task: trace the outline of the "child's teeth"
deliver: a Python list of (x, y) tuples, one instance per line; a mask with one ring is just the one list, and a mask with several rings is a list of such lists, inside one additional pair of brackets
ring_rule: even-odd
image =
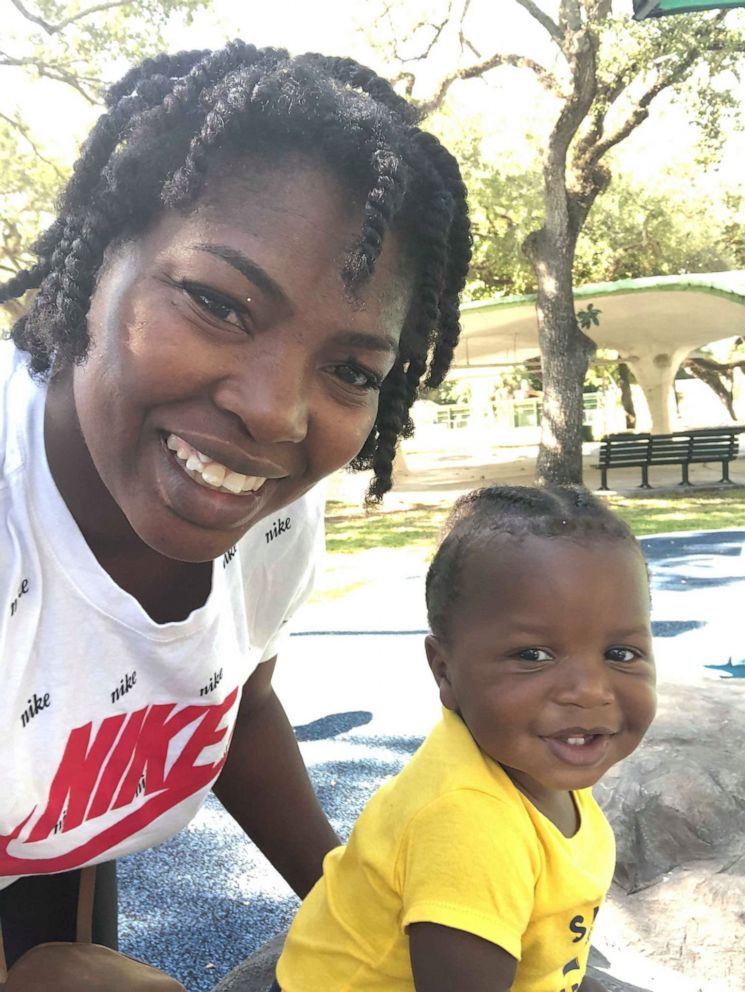
[(587, 739), (584, 737), (573, 737), (567, 739), (567, 743), (574, 745), (583, 745)]
[(222, 486), (227, 473), (226, 468), (218, 463), (212, 463), (202, 469), (202, 478), (210, 485), (217, 487)]

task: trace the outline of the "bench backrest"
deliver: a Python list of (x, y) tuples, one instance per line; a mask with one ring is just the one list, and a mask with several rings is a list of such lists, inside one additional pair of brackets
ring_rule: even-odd
[(651, 462), (659, 464), (669, 463), (680, 464), (688, 459), (690, 448), (690, 439), (687, 435), (669, 434), (651, 436), (650, 456)]
[(617, 434), (607, 436), (602, 439), (599, 452), (599, 463), (601, 467), (624, 466), (639, 466), (647, 463), (650, 449), (651, 435), (647, 434)]
[(680, 464), (693, 461), (698, 462), (732, 460), (738, 455), (740, 426), (731, 428), (705, 428), (660, 435), (623, 433), (608, 435), (602, 438), (599, 453), (599, 467), (639, 466), (646, 464)]
[(738, 450), (738, 435), (734, 433), (725, 434), (703, 433), (697, 433), (690, 436), (690, 459), (694, 461), (708, 461), (731, 460), (736, 457)]

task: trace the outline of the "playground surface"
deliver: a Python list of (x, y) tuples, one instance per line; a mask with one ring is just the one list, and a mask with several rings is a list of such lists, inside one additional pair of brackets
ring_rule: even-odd
[[(407, 556), (405, 549), (380, 551), (360, 558), (366, 583), (340, 598), (309, 603), (297, 618), (296, 631), (278, 666), (276, 689), (293, 723), (316, 790), (335, 828), (344, 839), (368, 797), (384, 779), (398, 771), (439, 717), (439, 706), (421, 646), (426, 627), (421, 556)], [(156, 850), (121, 860), (119, 870), (121, 901), (121, 949), (149, 961), (179, 977), (189, 992), (207, 992), (230, 970), (291, 921), (298, 901), (212, 796), (190, 826)], [(736, 623), (745, 598), (745, 529), (669, 534), (643, 539), (651, 570), (657, 659), (661, 677), (692, 685), (745, 675), (745, 650)], [(415, 487), (395, 498), (420, 501), (422, 492)], [(472, 469), (462, 481), (462, 489), (478, 484)], [(458, 494), (451, 483), (446, 499)]]

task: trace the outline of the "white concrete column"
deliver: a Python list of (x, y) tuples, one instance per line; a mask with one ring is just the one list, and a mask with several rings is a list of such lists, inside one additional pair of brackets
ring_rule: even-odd
[(643, 352), (639, 348), (637, 353), (620, 356), (630, 366), (639, 385), (642, 389), (648, 406), (652, 422), (651, 431), (656, 434), (671, 433), (675, 411), (673, 385), (675, 376), (683, 360), (688, 353), (688, 349), (665, 350), (665, 346), (660, 342), (651, 341)]
[(478, 428), (493, 428), (495, 419), (491, 396), (494, 391), (494, 377), (473, 376), (468, 379), (470, 390), (470, 404), (469, 423)]

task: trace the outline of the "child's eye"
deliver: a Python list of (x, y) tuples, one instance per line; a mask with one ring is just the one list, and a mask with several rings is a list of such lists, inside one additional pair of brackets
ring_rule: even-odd
[(382, 378), (379, 374), (352, 361), (348, 361), (334, 366), (332, 370), (334, 375), (345, 384), (363, 390), (379, 390), (382, 383)]
[(640, 653), (638, 650), (626, 647), (616, 646), (608, 649), (605, 653), (606, 660), (617, 662), (632, 662), (640, 657)]
[(247, 311), (237, 306), (233, 301), (212, 290), (189, 283), (182, 283), (182, 287), (199, 309), (207, 313), (210, 317), (238, 328), (246, 330), (246, 323)]
[(517, 652), (517, 657), (524, 661), (533, 662), (541, 662), (551, 660), (551, 655), (543, 649), (533, 648), (527, 648)]

